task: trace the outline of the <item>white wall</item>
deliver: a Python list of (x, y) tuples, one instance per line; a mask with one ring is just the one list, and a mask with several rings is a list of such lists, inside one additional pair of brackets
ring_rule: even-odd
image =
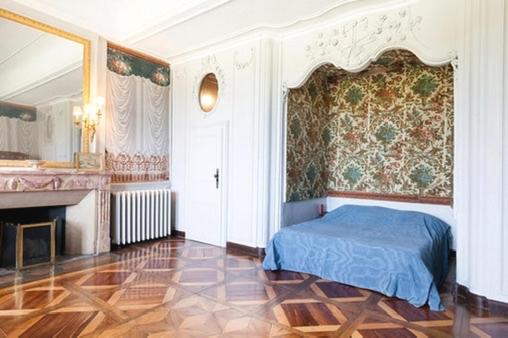
[(456, 97), (458, 108), (456, 116), (456, 139), (461, 141), (456, 143), (456, 165), (458, 165), (455, 183), (455, 205), (458, 228), (457, 269), (457, 281), (475, 293), (496, 300), (508, 302), (508, 186), (506, 182), (508, 175), (508, 100), (508, 67), (508, 33), (508, 3), (504, 0), (466, 0), (460, 12), (461, 16), (459, 42), (459, 70)]
[(74, 159), (74, 153), (80, 151), (80, 130), (74, 126), (73, 107), (77, 105), (82, 106), (82, 96), (78, 95), (77, 97), (64, 99), (59, 99), (37, 107), (38, 141), (40, 159), (50, 161), (67, 161), (72, 162)]
[[(258, 39), (191, 59), (172, 65), (172, 113), (173, 117), (172, 138), (171, 180), (175, 207), (175, 228), (185, 232), (185, 184), (188, 136), (191, 130), (209, 125), (224, 124), (228, 126), (227, 164), (223, 177), (227, 191), (225, 205), (227, 210), (226, 225), (227, 241), (255, 247), (265, 245), (266, 241), (265, 229), (267, 208), (267, 178), (268, 120), (270, 80), (270, 67), (264, 66), (271, 61), (270, 48), (270, 41)], [(205, 114), (200, 110), (197, 95), (202, 77), (208, 72), (214, 72), (217, 76), (219, 84), (219, 98), (216, 108), (210, 113)]]

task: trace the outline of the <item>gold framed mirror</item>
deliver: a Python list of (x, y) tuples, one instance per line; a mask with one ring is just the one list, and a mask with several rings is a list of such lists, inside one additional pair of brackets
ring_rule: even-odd
[(0, 140), (0, 167), (25, 167), (29, 166), (45, 168), (71, 168), (75, 166), (74, 153), (88, 152), (89, 143), (88, 130), (77, 125), (73, 113), (74, 107), (89, 104), (90, 97), (91, 41), (87, 39), (4, 9), (0, 9), (0, 65)]

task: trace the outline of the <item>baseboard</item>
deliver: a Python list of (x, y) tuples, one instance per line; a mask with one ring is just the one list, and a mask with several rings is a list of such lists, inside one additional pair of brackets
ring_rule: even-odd
[(231, 242), (227, 242), (226, 244), (226, 248), (248, 254), (249, 255), (257, 257), (264, 257), (265, 255), (265, 249), (263, 248), (246, 246), (241, 244)]
[(184, 238), (186, 237), (186, 233), (183, 231), (178, 230), (174, 229), (171, 229), (171, 236), (173, 237)]
[(453, 290), (453, 294), (455, 302), (461, 302), (466, 304), (470, 307), (474, 309), (478, 310), (482, 312), (488, 312), (494, 315), (506, 315), (508, 312), (508, 303), (505, 303), (489, 299), (487, 297), (474, 294), (466, 287), (457, 283), (456, 283)]

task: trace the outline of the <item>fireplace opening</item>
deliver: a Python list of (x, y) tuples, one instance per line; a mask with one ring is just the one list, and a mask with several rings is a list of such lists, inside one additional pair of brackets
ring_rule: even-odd
[(55, 257), (64, 254), (65, 238), (65, 207), (41, 207), (39, 208), (25, 208), (0, 210), (0, 267), (7, 268), (15, 267), (18, 269), (43, 263), (54, 263)]

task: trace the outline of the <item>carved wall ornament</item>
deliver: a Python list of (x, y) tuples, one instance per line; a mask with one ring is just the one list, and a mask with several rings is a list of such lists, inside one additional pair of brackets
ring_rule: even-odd
[(454, 72), (457, 72), (459, 68), (459, 60), (457, 56), (455, 56), (451, 61), (450, 63), (453, 68)]
[(26, 171), (14, 171), (3, 171), (0, 177), (0, 192), (17, 192), (40, 191), (55, 191), (78, 190), (91, 190), (110, 191), (110, 175), (103, 172), (92, 173), (72, 172), (40, 171), (36, 172)]
[(255, 49), (253, 46), (250, 50), (249, 56), (247, 60), (242, 60), (240, 54), (242, 54), (238, 51), (235, 51), (234, 56), (234, 65), (236, 70), (243, 70), (247, 68), (253, 64), (255, 60)]
[(418, 41), (417, 33), (421, 25), (423, 18), (420, 16), (413, 17), (408, 7), (395, 12), (387, 13), (374, 17), (365, 17), (344, 23), (328, 31), (318, 33), (317, 37), (304, 47), (306, 55), (309, 59), (313, 60), (329, 58), (332, 56), (335, 60), (338, 56), (341, 65), (348, 67), (360, 66), (372, 54), (373, 50), (383, 44), (390, 45), (396, 45), (405, 42), (410, 36)]
[(186, 67), (180, 67), (182, 68), (177, 68), (175, 72), (175, 78), (179, 80), (184, 79), (187, 75), (187, 71)]
[(215, 55), (211, 55), (206, 57), (201, 60), (201, 68), (197, 75), (194, 77), (193, 90), (193, 95), (196, 97), (199, 91), (200, 83), (205, 74), (214, 73), (218, 80), (221, 88), (222, 89), (226, 86), (224, 72), (218, 63)]

